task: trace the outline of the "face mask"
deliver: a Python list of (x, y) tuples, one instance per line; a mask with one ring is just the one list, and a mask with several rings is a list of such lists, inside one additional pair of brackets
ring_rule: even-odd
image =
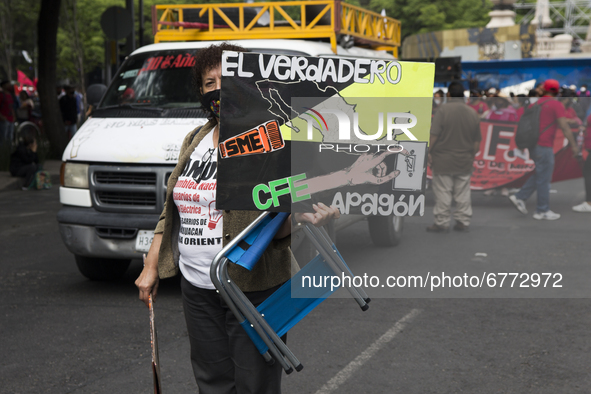
[(205, 109), (211, 112), (214, 116), (219, 118), (220, 110), (220, 89), (215, 89), (217, 90), (210, 91), (203, 95), (201, 101), (202, 104)]
[(442, 101), (442, 99), (440, 98), (436, 98), (432, 101), (434, 101), (435, 105), (440, 105)]

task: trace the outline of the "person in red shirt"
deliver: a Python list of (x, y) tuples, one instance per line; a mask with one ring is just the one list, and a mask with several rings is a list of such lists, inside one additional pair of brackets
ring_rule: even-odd
[(496, 120), (516, 122), (518, 119), (517, 112), (510, 103), (506, 94), (499, 92), (493, 97), (489, 98), (493, 106), (486, 114), (485, 112), (484, 118), (490, 120)]
[(482, 98), (480, 92), (474, 89), (470, 91), (470, 98), (468, 104), (468, 106), (475, 110), (480, 117), (482, 117), (489, 109), (488, 105), (486, 103)]
[(584, 148), (590, 153), (585, 161), (583, 168), (583, 173), (586, 195), (586, 200), (580, 204), (572, 207), (572, 211), (579, 212), (591, 213), (591, 114), (586, 120), (586, 126), (584, 144)]
[(559, 99), (565, 108), (565, 114), (568, 122), (572, 129), (576, 129), (583, 124), (582, 120), (578, 117), (577, 113), (573, 107), (574, 99), (576, 97), (576, 93), (569, 89), (562, 89), (561, 93), (561, 97)]
[(12, 143), (14, 128), (15, 115), (14, 110), (14, 100), (11, 94), (12, 85), (10, 81), (3, 81), (0, 85), (1, 89), (0, 94), (0, 144), (7, 143)]
[(543, 86), (545, 94), (534, 105), (540, 105), (542, 109), (539, 122), (540, 134), (536, 147), (530, 151), (530, 157), (534, 160), (535, 166), (534, 172), (518, 193), (508, 197), (514, 205), (523, 215), (528, 213), (525, 202), (533, 193), (537, 191), (537, 202), (536, 211), (533, 216), (536, 220), (556, 220), (560, 218), (560, 214), (554, 212), (549, 209), (550, 186), (554, 165), (554, 158), (553, 145), (556, 132), (559, 127), (567, 140), (568, 140), (575, 157), (579, 155), (579, 149), (567, 121), (565, 108), (562, 103), (555, 98), (558, 94), (560, 87), (558, 81), (550, 79), (544, 82)]

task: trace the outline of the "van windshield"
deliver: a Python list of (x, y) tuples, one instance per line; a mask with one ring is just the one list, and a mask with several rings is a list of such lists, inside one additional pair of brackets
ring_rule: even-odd
[(165, 50), (138, 54), (130, 57), (125, 61), (109, 88), (99, 108), (128, 104), (132, 105), (151, 106), (165, 108), (200, 107), (200, 103), (192, 87), (192, 78), (191, 69), (195, 62), (195, 50)]

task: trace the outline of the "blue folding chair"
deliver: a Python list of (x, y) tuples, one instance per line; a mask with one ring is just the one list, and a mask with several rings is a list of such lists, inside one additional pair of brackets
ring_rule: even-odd
[[(251, 271), (289, 214), (285, 213), (273, 214), (266, 212), (261, 215), (227, 245), (213, 260), (210, 273), (211, 278), (217, 290), (248, 334), (263, 357), (269, 364), (277, 360), (288, 374), (295, 368), (298, 372), (304, 367), (280, 338), (318, 305), (339, 288), (327, 286), (305, 288), (291, 285), (300, 281), (304, 277), (311, 278), (313, 283), (322, 283), (323, 277), (335, 275), (348, 277), (352, 279), (353, 275), (324, 229), (304, 224), (302, 231), (320, 253), (303, 267), (299, 272), (256, 308), (252, 304), (240, 289), (229, 277), (227, 268), (229, 263), (235, 263)], [(364, 311), (370, 307), (366, 304), (370, 301), (363, 289), (352, 286), (346, 288)]]

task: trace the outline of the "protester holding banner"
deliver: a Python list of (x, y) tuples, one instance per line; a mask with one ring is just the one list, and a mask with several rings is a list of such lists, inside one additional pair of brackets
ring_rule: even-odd
[(573, 211), (578, 212), (591, 213), (591, 116), (590, 114), (586, 121), (586, 127), (584, 139), (584, 147), (589, 153), (584, 163), (583, 170), (583, 174), (585, 186), (586, 196), (586, 201), (582, 202), (582, 203), (572, 207)]
[(453, 215), (456, 222), (453, 229), (457, 231), (468, 231), (472, 214), (470, 188), (470, 181), (474, 158), (479, 149), (481, 137), (479, 118), (476, 112), (465, 104), (463, 100), (463, 85), (458, 82), (452, 82), (448, 89), (448, 102), (440, 107), (433, 118), (429, 149), (429, 164), (432, 168), (433, 174), (432, 187), (435, 195), (434, 218), (434, 223), (427, 228), (427, 232), (447, 232), (450, 226), (452, 198), (456, 203), (456, 210)]
[(540, 105), (542, 109), (539, 122), (540, 134), (537, 145), (529, 154), (535, 164), (535, 169), (532, 175), (526, 182), (518, 193), (508, 197), (514, 205), (524, 216), (528, 213), (525, 202), (536, 190), (537, 194), (537, 206), (533, 218), (539, 220), (556, 220), (560, 218), (560, 214), (554, 212), (549, 209), (550, 191), (550, 185), (554, 168), (554, 158), (553, 145), (557, 129), (560, 128), (567, 139), (575, 156), (580, 153), (567, 120), (564, 105), (556, 99), (560, 88), (559, 82), (553, 79), (544, 81), (543, 87), (545, 94), (534, 105)]
[[(181, 285), (184, 309), (191, 347), (191, 360), (195, 377), (201, 394), (249, 393), (281, 393), (282, 368), (279, 363), (268, 365), (237, 320), (219, 296), (209, 277), (209, 270), (213, 258), (221, 249), (258, 216), (261, 212), (243, 211), (220, 211), (216, 209), (217, 173), (221, 76), (221, 60), (223, 51), (245, 52), (241, 47), (225, 43), (200, 50), (195, 57), (194, 81), (203, 106), (210, 112), (210, 122), (188, 134), (181, 147), (178, 163), (169, 179), (165, 206), (155, 231), (155, 235), (142, 272), (136, 282), (142, 300), (147, 306), (149, 294), (156, 295), (160, 278), (167, 278), (182, 272)], [(291, 277), (292, 257), (290, 249), (291, 220), (288, 219), (252, 271), (231, 264), (229, 274), (254, 305), (258, 305)], [(295, 222), (307, 221), (320, 226), (339, 216), (338, 209), (319, 204), (314, 206), (315, 213), (296, 214)]]

